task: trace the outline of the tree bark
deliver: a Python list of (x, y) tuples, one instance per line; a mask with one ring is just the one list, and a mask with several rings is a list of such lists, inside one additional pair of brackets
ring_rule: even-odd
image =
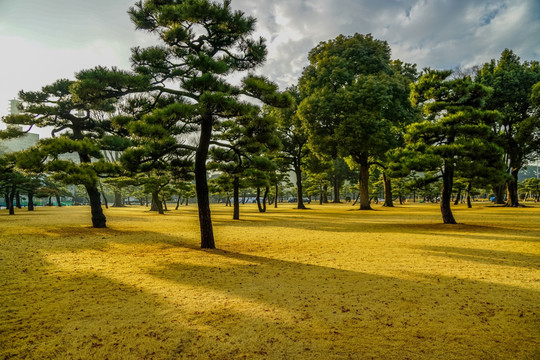
[(500, 185), (496, 185), (492, 186), (495, 197), (495, 204), (503, 205), (505, 202), (504, 197), (506, 188), (506, 184), (502, 184)]
[(164, 214), (162, 203), (160, 199), (159, 198), (159, 194), (156, 192), (152, 192), (152, 201), (150, 211), (156, 211), (160, 214)]
[(328, 185), (325, 184), (323, 187), (323, 193), (322, 191), (323, 201), (324, 203), (328, 203), (329, 202), (328, 199)]
[(9, 213), (9, 215), (15, 215), (15, 208), (14, 204), (13, 204), (16, 191), (16, 186), (17, 185), (13, 184), (10, 191), (8, 196), (6, 200), (6, 205), (8, 205)]
[(297, 209), (306, 209), (306, 208), (303, 202), (303, 191), (302, 182), (301, 178), (302, 174), (301, 168), (299, 164), (295, 164), (294, 167), (294, 171), (296, 176), (297, 194)]
[(472, 205), (470, 193), (472, 188), (472, 182), (469, 182), (467, 189), (467, 204), (468, 208), (472, 208)]
[(162, 205), (164, 210), (167, 211), (168, 211), (166, 200), (163, 196), (162, 199)]
[(215, 244), (212, 224), (207, 179), (207, 173), (206, 164), (211, 137), (212, 129), (212, 117), (207, 115), (202, 117), (201, 125), (200, 138), (195, 157), (195, 174), (196, 190), (198, 205), (198, 209), (201, 237), (201, 248), (205, 249), (215, 249)]
[[(384, 199), (385, 201), (383, 205), (385, 207), (394, 207), (392, 196), (392, 192), (391, 179), (387, 176), (385, 172), (383, 172), (383, 176), (384, 194)], [(401, 196), (400, 199), (400, 204), (402, 203), (401, 200)]]
[(510, 207), (518, 207), (520, 206), (519, 202), (518, 193), (518, 177), (519, 169), (513, 168), (512, 168), (511, 172), (512, 178), (508, 181), (507, 186), (507, 201), (505, 206)]
[(178, 194), (177, 203), (176, 201), (176, 206), (175, 210), (178, 210), (180, 203), (181, 196), (179, 195)]
[(275, 188), (275, 199), (274, 208), (277, 208), (278, 206), (278, 184), (276, 181)]
[(19, 209), (23, 208), (22, 207), (21, 202), (20, 192), (18, 191), (16, 191), (15, 196), (15, 204), (16, 204), (15, 206)]
[(261, 204), (260, 197), (260, 187), (257, 187), (256, 200), (259, 212), (264, 212), (263, 208)]
[(360, 202), (360, 210), (372, 210), (370, 205), (369, 192), (369, 166), (367, 156), (359, 162), (360, 166), (359, 188)]
[(333, 180), (334, 180), (334, 196), (333, 203), (341, 203), (340, 198), (340, 189), (339, 182), (337, 176), (335, 176)]
[(454, 205), (458, 205), (460, 201), (461, 197), (461, 190), (462, 192), (461, 188), (459, 188), (454, 203)]
[(457, 224), (453, 216), (450, 205), (452, 197), (453, 177), (454, 169), (445, 161), (445, 168), (442, 174), (442, 178), (443, 182), (440, 207), (443, 220), (443, 223), (448, 224)]
[(103, 212), (101, 205), (101, 195), (96, 186), (90, 186), (86, 185), (85, 187), (87, 191), (89, 197), (91, 209), (92, 219), (92, 223), (94, 228), (106, 228), (106, 218)]
[(267, 201), (269, 192), (269, 186), (266, 186), (264, 195), (263, 196), (263, 212), (266, 212), (267, 205)]
[(105, 208), (108, 209), (108, 201), (105, 194), (103, 186), (101, 181), (99, 181), (100, 189), (104, 202)]
[(115, 189), (114, 192), (114, 202), (112, 206), (113, 207), (124, 207), (124, 205), (122, 202), (122, 197), (121, 192)]
[[(62, 207), (60, 197), (61, 196), (57, 193), (55, 196), (57, 202), (57, 206), (60, 207)], [(100, 195), (101, 197), (101, 194)]]
[(34, 211), (34, 203), (33, 199), (34, 195), (34, 191), (33, 190), (29, 190), (28, 193), (28, 207), (27, 205), (28, 211)]
[(239, 220), (239, 212), (240, 214), (239, 207), (239, 177), (235, 176), (233, 180), (233, 220)]

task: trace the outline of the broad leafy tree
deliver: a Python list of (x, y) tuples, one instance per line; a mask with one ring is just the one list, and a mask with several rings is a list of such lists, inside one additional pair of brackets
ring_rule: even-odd
[(390, 58), (390, 48), (386, 42), (374, 39), (371, 35), (356, 34), (352, 36), (339, 36), (333, 40), (321, 43), (309, 52), (310, 63), (305, 69), (300, 80), (300, 89), (304, 98), (299, 107), (299, 114), (308, 130), (311, 148), (316, 152), (327, 156), (333, 159), (339, 156), (352, 158), (360, 167), (359, 189), (360, 193), (360, 209), (371, 209), (369, 199), (369, 167), (375, 163), (390, 149), (398, 145), (400, 125), (408, 120), (413, 112), (408, 99), (409, 88), (404, 76), (393, 68)]
[(303, 200), (303, 193), (302, 174), (309, 151), (308, 144), (308, 133), (298, 115), (298, 106), (301, 101), (301, 96), (297, 87), (290, 87), (287, 91), (291, 96), (293, 100), (293, 105), (287, 109), (266, 107), (265, 110), (268, 114), (276, 119), (277, 125), (277, 134), (282, 144), (282, 148), (276, 161), (283, 165), (287, 166), (290, 170), (294, 172), (296, 178), (297, 200), (297, 209), (306, 209)]

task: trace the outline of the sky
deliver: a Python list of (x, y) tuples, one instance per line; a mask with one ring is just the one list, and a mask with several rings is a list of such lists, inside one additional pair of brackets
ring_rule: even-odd
[[(232, 0), (232, 8), (257, 18), (256, 36), (262, 36), (267, 40), (268, 60), (258, 71), (278, 84), (282, 90), (296, 83), (307, 62), (308, 52), (320, 42), (332, 39), (339, 35), (370, 34), (377, 39), (386, 40), (392, 49), (392, 58), (415, 64), (421, 69), (427, 67), (438, 69), (468, 68), (498, 58), (505, 48), (511, 49), (523, 60), (540, 60), (540, 0)], [(113, 66), (128, 70), (131, 47), (152, 45), (154, 39), (133, 26), (126, 11), (136, 0), (0, 0), (0, 117), (9, 114), (9, 100), (16, 98), (19, 90), (34, 91), (61, 78), (73, 79), (76, 72), (97, 66)]]

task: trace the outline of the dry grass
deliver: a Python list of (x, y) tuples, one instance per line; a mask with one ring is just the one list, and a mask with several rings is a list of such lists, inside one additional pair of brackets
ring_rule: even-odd
[(372, 212), (351, 211), (351, 205), (312, 205), (311, 210), (299, 211), (285, 205), (261, 215), (253, 204), (242, 207), (242, 221), (232, 222), (231, 208), (213, 206), (214, 226), (219, 250), (203, 251), (198, 249), (199, 237), (195, 205), (161, 216), (137, 207), (106, 210), (109, 229), (90, 229), (88, 207), (39, 208), (33, 213), (22, 211), (12, 218), (3, 211), (0, 216), (0, 358), (63, 359), (240, 359), (540, 359), (540, 208), (509, 209), (478, 206), (472, 209), (455, 207), (455, 216), (463, 225), (440, 225), (440, 212), (435, 205), (408, 205), (391, 209), (378, 207)]

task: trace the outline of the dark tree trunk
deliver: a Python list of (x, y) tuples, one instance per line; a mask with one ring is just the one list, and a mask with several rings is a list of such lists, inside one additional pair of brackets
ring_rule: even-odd
[(302, 176), (302, 172), (299, 164), (295, 164), (294, 167), (294, 171), (296, 176), (297, 194), (297, 209), (306, 209), (306, 208), (303, 202), (303, 192), (301, 176)]
[(101, 195), (96, 186), (85, 186), (89, 197), (91, 209), (93, 228), (106, 228), (106, 218), (103, 212), (101, 205)]
[(99, 181), (100, 189), (104, 202), (105, 208), (108, 209), (108, 201), (105, 194), (102, 183), (103, 182)]
[(322, 205), (323, 203), (323, 187), (321, 186), (319, 186), (319, 205)]
[(16, 185), (13, 184), (10, 191), (8, 196), (6, 199), (6, 204), (8, 207), (9, 211), (9, 215), (15, 215), (15, 207), (13, 203), (14, 203), (14, 199), (16, 192)]
[(16, 191), (15, 196), (15, 206), (19, 209), (23, 208), (22, 207), (21, 203), (21, 199), (19, 191)]
[(370, 205), (369, 190), (369, 166), (367, 156), (359, 162), (360, 164), (359, 190), (360, 202), (360, 210), (372, 210)]
[(235, 176), (233, 180), (233, 220), (239, 220), (240, 209), (239, 206), (239, 177)]
[(259, 212), (265, 212), (265, 209), (263, 209), (262, 204), (261, 206), (260, 195), (260, 187), (257, 187), (256, 200)]
[(324, 203), (328, 203), (329, 202), (328, 199), (328, 185), (324, 185), (323, 188), (323, 194), (322, 192), (323, 197), (323, 201)]
[(9, 196), (10, 198), (9, 194), (10, 194), (9, 190), (6, 190), (5, 194), (4, 195), (5, 200), (6, 204), (6, 209), (9, 210), (11, 206), (10, 207), (9, 200)]
[(340, 189), (339, 180), (336, 175), (333, 180), (334, 180), (334, 188), (333, 186), (334, 196), (333, 203), (341, 203), (340, 198)]
[(34, 191), (33, 190), (29, 190), (28, 193), (28, 207), (27, 205), (28, 211), (34, 211), (34, 203), (33, 199), (34, 195)]
[(501, 184), (503, 185), (496, 185), (492, 186), (495, 197), (495, 204), (503, 205), (505, 202), (504, 198), (506, 189), (506, 184)]
[(442, 175), (443, 182), (440, 207), (443, 220), (444, 224), (456, 224), (455, 220), (452, 213), (450, 204), (451, 204), (452, 195), (453, 177), (454, 169), (449, 165), (445, 161), (445, 168)]
[(207, 180), (207, 173), (206, 164), (211, 137), (212, 129), (212, 116), (204, 116), (201, 123), (200, 138), (195, 157), (195, 175), (196, 189), (201, 237), (201, 248), (215, 249), (215, 245), (210, 208), (209, 194)]
[(468, 208), (472, 208), (472, 205), (470, 193), (472, 188), (472, 182), (469, 182), (467, 189), (467, 204)]
[(178, 210), (180, 204), (181, 196), (179, 195), (177, 199), (176, 206), (175, 210)]
[(276, 181), (275, 188), (275, 200), (274, 207), (277, 208), (278, 206), (278, 184)]
[(48, 198), (48, 206), (52, 206), (52, 197), (51, 194)]
[(269, 192), (269, 186), (266, 186), (264, 195), (263, 196), (263, 212), (266, 212), (268, 196)]
[(159, 194), (156, 192), (152, 192), (152, 201), (150, 211), (156, 211), (160, 214), (164, 214), (162, 203), (160, 199), (159, 198)]
[(353, 201), (352, 206), (355, 206), (359, 200), (360, 198), (360, 194), (359, 192), (355, 198), (354, 203)]
[[(383, 171), (383, 175), (384, 195), (384, 201), (385, 199), (383, 206), (386, 207), (394, 207), (392, 196), (392, 189), (391, 180)], [(400, 196), (400, 204), (402, 204), (402, 200)]]
[[(56, 197), (57, 205), (58, 207), (62, 207), (61, 202), (61, 200), (59, 194), (56, 194), (55, 197)], [(101, 194), (100, 195), (101, 197)]]
[(461, 193), (462, 189), (460, 188), (459, 187), (454, 203), (454, 205), (458, 205), (460, 201), (461, 197)]
[(163, 196), (162, 198), (162, 202), (163, 208), (165, 211), (168, 211), (166, 200)]
[(122, 197), (121, 192), (115, 189), (114, 192), (114, 202), (112, 206), (113, 207), (124, 207), (124, 205), (122, 202)]
[(520, 206), (519, 202), (518, 193), (518, 177), (519, 169), (512, 168), (511, 172), (512, 178), (508, 181), (507, 186), (507, 199), (506, 206), (509, 207), (518, 207)]

